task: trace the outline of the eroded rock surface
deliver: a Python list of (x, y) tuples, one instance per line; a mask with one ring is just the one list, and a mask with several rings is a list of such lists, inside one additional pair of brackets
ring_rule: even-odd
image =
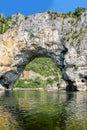
[(87, 11), (85, 11), (81, 16), (79, 19), (70, 17), (64, 18), (61, 16), (55, 18), (51, 17), (49, 13), (47, 12), (34, 15), (27, 17), (27, 18), (21, 14), (14, 15), (10, 18), (17, 23), (16, 24), (13, 28), (8, 30), (3, 34), (0, 35), (0, 85), (6, 88), (12, 88), (15, 81), (17, 80), (27, 64), (37, 57), (44, 56), (52, 58), (53, 60), (61, 69), (64, 80), (68, 83), (67, 90), (86, 90), (87, 84)]

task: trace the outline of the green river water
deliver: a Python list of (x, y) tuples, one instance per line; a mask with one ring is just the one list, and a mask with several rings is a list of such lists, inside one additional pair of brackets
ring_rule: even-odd
[(16, 90), (12, 92), (8, 91), (2, 92), (0, 92), (0, 130), (87, 130), (87, 92), (74, 92), (56, 91), (51, 91), (41, 90), (43, 91), (37, 90), (30, 91), (28, 90)]

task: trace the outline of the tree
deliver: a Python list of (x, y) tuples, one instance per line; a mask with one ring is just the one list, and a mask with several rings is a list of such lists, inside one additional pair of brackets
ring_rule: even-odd
[(76, 8), (74, 13), (73, 14), (78, 17), (82, 15), (81, 14), (87, 9), (83, 8), (77, 7), (79, 8)]

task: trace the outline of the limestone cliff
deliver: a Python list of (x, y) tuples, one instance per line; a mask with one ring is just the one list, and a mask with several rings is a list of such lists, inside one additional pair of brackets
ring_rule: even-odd
[(47, 12), (34, 15), (26, 17), (21, 14), (13, 15), (11, 18), (12, 21), (16, 22), (16, 26), (15, 24), (13, 28), (8, 29), (4, 34), (0, 34), (0, 85), (9, 88), (13, 87), (14, 82), (17, 80), (27, 64), (37, 57), (43, 56), (52, 58), (53, 60), (61, 69), (64, 80), (68, 83), (67, 90), (77, 90), (75, 89), (82, 90), (86, 90), (87, 84), (87, 11), (86, 11), (78, 18), (74, 18), (69, 16), (67, 17), (62, 17), (62, 15), (57, 15), (53, 12)]

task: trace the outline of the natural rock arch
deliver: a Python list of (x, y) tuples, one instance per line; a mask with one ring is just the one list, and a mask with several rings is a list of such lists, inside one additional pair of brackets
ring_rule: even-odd
[[(86, 55), (84, 55), (80, 52), (82, 51), (86, 54), (87, 48), (86, 43), (87, 42), (83, 41), (83, 45), (79, 46), (80, 49), (78, 49), (78, 45), (77, 44), (73, 46), (70, 42), (64, 41), (64, 39), (66, 35), (70, 30), (72, 27), (72, 34), (75, 27), (68, 22), (68, 21), (72, 19), (69, 18), (65, 19), (61, 17), (60, 17), (56, 19), (52, 19), (48, 13), (42, 13), (44, 14), (39, 14), (31, 16), (26, 19), (25, 18), (24, 16), (20, 14), (12, 16), (12, 20), (16, 22), (16, 24), (14, 28), (10, 29), (5, 33), (2, 35), (0, 35), (0, 85), (8, 88), (12, 88), (15, 81), (17, 80), (27, 64), (35, 58), (41, 56), (49, 57), (61, 68), (62, 74), (64, 79), (69, 83), (68, 90), (74, 90), (75, 85), (79, 82), (77, 80), (81, 81), (80, 80), (80, 78), (83, 78), (84, 74), (83, 72), (80, 72), (76, 70), (76, 73), (74, 73), (74, 67), (83, 65), (86, 66)], [(84, 57), (82, 59), (78, 58), (79, 52), (80, 53), (80, 57)], [(82, 19), (81, 24), (82, 25), (85, 19)], [(78, 29), (79, 23), (76, 23), (77, 27), (77, 31)], [(82, 77), (80, 77), (80, 74), (82, 74)], [(77, 62), (79, 59), (79, 63)], [(86, 17), (86, 15), (83, 16)], [(73, 42), (73, 41), (74, 40), (70, 41)], [(84, 39), (86, 38), (85, 36)], [(75, 84), (74, 86), (73, 83)]]
[[(62, 62), (61, 60), (62, 64), (60, 64), (60, 56), (62, 55), (62, 51), (66, 51), (66, 49), (62, 46), (61, 45), (60, 54), (57, 56), (54, 51), (44, 48), (43, 48), (39, 46), (40, 47), (38, 47), (34, 50), (30, 50), (28, 51), (27, 49), (26, 53), (24, 49), (24, 52), (22, 49), (22, 52), (15, 57), (19, 61), (16, 67), (17, 67), (16, 69), (13, 65), (10, 69), (9, 67), (10, 70), (6, 71), (6, 73), (5, 73), (0, 77), (0, 81), (1, 85), (5, 87), (6, 88), (12, 88), (15, 81), (19, 78), (21, 74), (24, 70), (26, 65), (28, 64), (33, 60), (38, 57), (48, 57), (52, 59), (54, 63), (55, 62), (61, 69), (62, 71), (62, 66), (64, 66), (63, 60)], [(55, 51), (57, 52), (56, 48)]]
[[(8, 49), (6, 51), (5, 57), (4, 55), (2, 58), (2, 64), (4, 64), (5, 65), (1, 68), (6, 67), (7, 71), (0, 77), (0, 81), (1, 85), (7, 88), (9, 88), (13, 87), (14, 82), (18, 79), (20, 75), (23, 71), (26, 65), (34, 59), (34, 58), (39, 57), (50, 57), (53, 61), (54, 62), (62, 69), (63, 65), (64, 67), (64, 61), (63, 63), (64, 54), (62, 53), (66, 52), (67, 49), (64, 46), (62, 41), (60, 41), (58, 34), (58, 30), (51, 30), (50, 28), (46, 28), (42, 30), (42, 33), (40, 32), (36, 34), (35, 33), (31, 34), (28, 35), (30, 36), (26, 36), (26, 32), (25, 34), (24, 31), (22, 35), (22, 39), (20, 42), (21, 34), (18, 34), (23, 32), (18, 32), (20, 33), (18, 33), (16, 37), (19, 37), (19, 39), (17, 38), (12, 39), (12, 31), (11, 33), (9, 29), (9, 33), (10, 35), (4, 42), (4, 48)], [(29, 38), (29, 42), (25, 41), (25, 39)], [(17, 53), (15, 54), (13, 56), (13, 53)], [(38, 41), (37, 39), (38, 36)], [(14, 47), (15, 44), (15, 49)]]

